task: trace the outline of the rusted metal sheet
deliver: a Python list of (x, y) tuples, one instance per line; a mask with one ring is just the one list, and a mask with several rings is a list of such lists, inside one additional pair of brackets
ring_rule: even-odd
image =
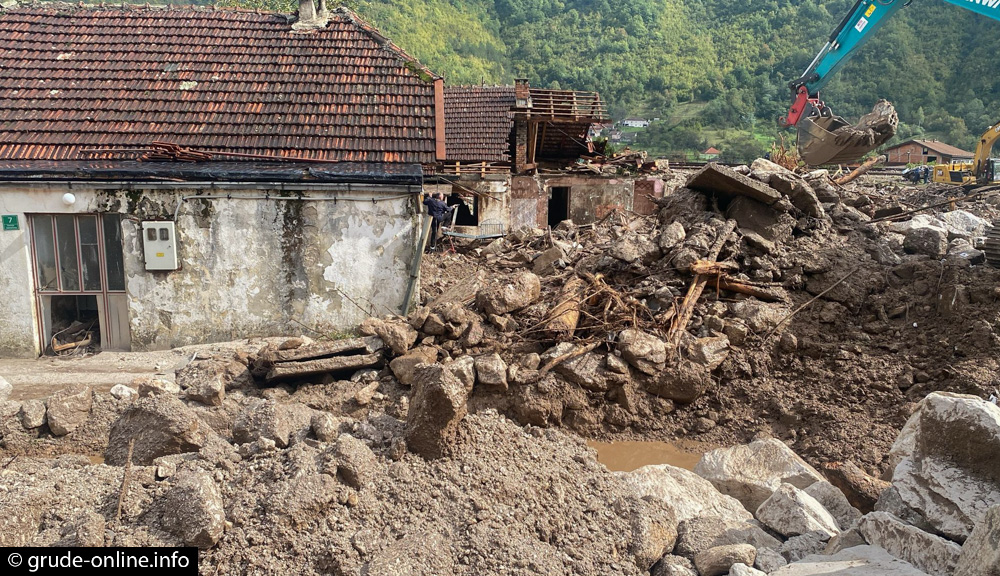
[(511, 183), (511, 229), (524, 228), (544, 227), (547, 219), (547, 199), (541, 194), (538, 184), (532, 177), (513, 177)]
[(663, 198), (663, 182), (659, 179), (648, 179), (634, 181), (633, 203), (632, 210), (638, 214), (647, 215), (651, 215), (657, 213), (657, 207), (653, 199)]

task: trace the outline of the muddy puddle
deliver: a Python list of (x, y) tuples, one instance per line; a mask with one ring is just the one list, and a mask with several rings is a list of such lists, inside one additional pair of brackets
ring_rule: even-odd
[(597, 451), (599, 461), (612, 471), (631, 471), (646, 465), (657, 464), (668, 464), (682, 468), (692, 470), (704, 453), (719, 447), (714, 445), (687, 440), (679, 440), (674, 442), (650, 441), (618, 441), (610, 442), (588, 441), (588, 445)]

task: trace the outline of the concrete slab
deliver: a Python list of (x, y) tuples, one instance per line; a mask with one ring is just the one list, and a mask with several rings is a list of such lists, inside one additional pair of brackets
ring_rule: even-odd
[(768, 185), (739, 173), (727, 167), (714, 163), (710, 163), (691, 176), (686, 184), (687, 188), (705, 193), (718, 195), (730, 199), (740, 196), (745, 196), (769, 205), (781, 199), (781, 194)]

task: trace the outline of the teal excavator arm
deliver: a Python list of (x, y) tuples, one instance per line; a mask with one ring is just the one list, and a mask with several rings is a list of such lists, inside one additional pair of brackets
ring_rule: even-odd
[[(826, 134), (826, 130), (818, 132), (810, 124), (812, 118), (832, 117), (832, 113), (819, 98), (819, 91), (853, 56), (898, 10), (910, 4), (913, 0), (858, 0), (848, 14), (831, 34), (828, 40), (801, 76), (790, 84), (793, 94), (793, 102), (787, 115), (779, 120), (785, 126), (798, 126), (800, 130), (800, 152), (802, 147), (803, 122), (807, 130), (817, 134)], [(1000, 20), (1000, 0), (945, 0), (945, 1), (984, 15)], [(838, 118), (839, 122), (834, 122), (825, 128), (847, 126), (847, 122)], [(830, 159), (845, 160), (845, 152), (831, 155)], [(846, 156), (858, 152), (863, 146), (856, 146), (846, 152)], [(858, 157), (874, 147), (869, 145)], [(825, 158), (827, 153), (813, 154)]]

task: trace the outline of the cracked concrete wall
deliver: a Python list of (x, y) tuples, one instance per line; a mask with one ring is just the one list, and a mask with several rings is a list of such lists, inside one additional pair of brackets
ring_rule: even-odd
[[(54, 186), (50, 189), (6, 190), (0, 196), (3, 214), (21, 213), (22, 234), (0, 234), (0, 286), (7, 297), (0, 302), (0, 327), (7, 336), (0, 340), (0, 356), (30, 356), (39, 354), (31, 271), (24, 213), (70, 213), (123, 212), (123, 245), (132, 350), (164, 349), (196, 343), (223, 341), (248, 337), (309, 333), (308, 327), (325, 334), (349, 331), (370, 314), (398, 313), (402, 307), (419, 232), (418, 200), (403, 188), (381, 187), (375, 192), (351, 192), (352, 197), (366, 197), (365, 201), (324, 201), (280, 198), (278, 191), (270, 191), (271, 199), (255, 199), (267, 190), (226, 190), (230, 198), (180, 200), (200, 192), (193, 189), (147, 190), (73, 190), (78, 200), (69, 208), (59, 201), (67, 189)], [(181, 268), (176, 271), (146, 271), (142, 253), (141, 220), (171, 220), (179, 202), (177, 233)], [(308, 196), (330, 196), (344, 193), (308, 192)]]

